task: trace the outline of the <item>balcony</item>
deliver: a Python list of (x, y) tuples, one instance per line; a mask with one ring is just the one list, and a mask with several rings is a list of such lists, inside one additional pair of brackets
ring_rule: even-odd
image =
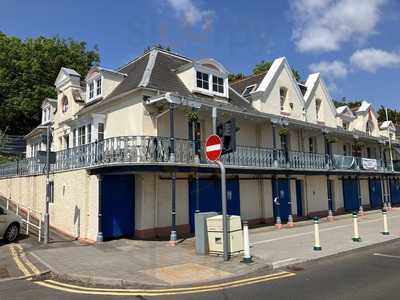
[[(171, 142), (169, 137), (142, 136), (126, 136), (112, 138), (56, 152), (56, 163), (50, 166), (51, 172), (55, 172), (85, 168), (130, 164), (192, 165), (203, 165), (207, 164), (201, 145), (197, 144), (193, 141), (182, 139), (175, 139), (175, 160), (171, 161)], [(233, 168), (237, 167), (271, 169), (310, 170), (328, 170), (335, 171), (342, 170), (392, 172), (391, 164), (382, 160), (359, 158), (351, 156), (334, 155), (330, 157), (323, 154), (295, 151), (285, 151), (277, 149), (259, 147), (237, 146), (236, 152), (224, 155), (221, 159), (225, 165)], [(34, 158), (30, 158), (0, 165), (0, 176), (5, 177), (23, 175), (34, 175), (43, 174), (45, 170), (45, 165)], [(395, 164), (395, 171), (400, 171), (400, 164)], [(196, 154), (197, 149), (199, 154), (199, 158)]]

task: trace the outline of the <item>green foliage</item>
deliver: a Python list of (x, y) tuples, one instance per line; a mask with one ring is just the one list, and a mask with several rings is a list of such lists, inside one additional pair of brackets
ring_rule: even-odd
[(245, 78), (246, 76), (242, 73), (232, 73), (228, 75), (228, 79), (231, 83)]
[(172, 51), (172, 48), (169, 46), (164, 46), (161, 44), (156, 44), (158, 45), (148, 46), (146, 47), (144, 51), (144, 53), (145, 53), (149, 52), (152, 48), (156, 48), (162, 50), (164, 50), (170, 52)]
[[(267, 72), (271, 67), (273, 62), (271, 61), (266, 61), (262, 60), (260, 63), (256, 64), (256, 65), (253, 70), (253, 74), (259, 74), (265, 72)], [(292, 68), (292, 72), (297, 82), (298, 80), (298, 83), (301, 79), (299, 72), (296, 69)]]
[(56, 37), (50, 38), (40, 37), (23, 40), (5, 35), (4, 33), (0, 32), (0, 130), (9, 126), (9, 134), (25, 134), (36, 126), (40, 121), (41, 114), (40, 107), (42, 101), (47, 97), (56, 97), (56, 92), (54, 86), (54, 82), (61, 67), (66, 67), (74, 69), (83, 76), (87, 73), (88, 69), (99, 62), (99, 54), (97, 48), (93, 50), (87, 50), (86, 43), (71, 40), (67, 40)]
[(344, 96), (340, 101), (338, 100), (333, 100), (335, 107), (338, 107), (346, 105), (351, 109), (355, 107), (359, 107), (361, 105), (362, 101), (363, 100), (359, 100), (351, 101), (347, 100)]
[[(391, 109), (388, 108), (388, 119), (392, 121), (393, 123), (397, 125), (400, 124), (400, 111), (395, 110)], [(378, 116), (378, 121), (381, 122), (386, 121), (386, 112), (384, 107), (382, 105), (377, 112)]]

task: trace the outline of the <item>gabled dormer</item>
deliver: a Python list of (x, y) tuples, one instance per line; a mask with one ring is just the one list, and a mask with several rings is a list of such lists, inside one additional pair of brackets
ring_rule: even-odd
[(351, 109), (346, 105), (342, 106), (341, 106), (336, 109), (336, 115), (337, 127), (342, 129), (346, 131), (351, 131), (352, 129), (352, 123), (355, 118), (356, 118)]
[(86, 103), (90, 103), (90, 102), (104, 98), (110, 94), (123, 80), (126, 76), (126, 74), (96, 66), (90, 69), (85, 79), (86, 85), (86, 90), (85, 99)]
[(207, 58), (186, 64), (176, 70), (177, 75), (191, 93), (199, 94), (214, 97), (227, 99), (229, 95), (228, 71), (220, 63), (213, 59)]
[(53, 122), (54, 120), (54, 115), (56, 111), (57, 107), (57, 101), (56, 99), (46, 98), (42, 103), (41, 107), (42, 111), (42, 120), (41, 125), (46, 125)]
[(391, 139), (389, 140), (395, 141), (396, 139), (396, 128), (392, 121), (388, 120), (390, 121), (384, 121), (380, 126), (380, 134), (386, 137)]
[(302, 93), (293, 75), (293, 73), (285, 57), (282, 57), (274, 60), (270, 68), (255, 91), (253, 93), (253, 106), (258, 110), (267, 113), (284, 116), (295, 119), (301, 120), (305, 120), (304, 111), (304, 101)]
[(309, 75), (305, 84), (306, 90), (304, 95), (306, 115), (306, 120), (309, 122), (316, 123), (324, 126), (331, 127), (337, 127), (336, 114), (336, 109), (326, 86), (319, 72)]
[(57, 91), (57, 103), (55, 111), (54, 122), (58, 124), (72, 118), (84, 105), (83, 95), (84, 93), (84, 89), (81, 85), (81, 78), (79, 73), (72, 69), (62, 67), (60, 71), (55, 82), (55, 86)]
[(371, 104), (366, 101), (362, 101), (361, 105), (354, 113), (356, 117), (352, 123), (355, 130), (365, 133), (367, 135), (378, 137), (380, 136), (380, 132), (379, 125), (376, 113)]

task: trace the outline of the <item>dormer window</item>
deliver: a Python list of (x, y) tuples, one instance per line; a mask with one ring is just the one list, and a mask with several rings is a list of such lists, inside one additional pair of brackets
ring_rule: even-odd
[(369, 120), (366, 125), (366, 134), (368, 135), (372, 135), (373, 127), (373, 125)]
[(316, 116), (317, 120), (319, 120), (321, 116), (320, 113), (321, 107), (321, 103), (322, 103), (321, 99), (316, 99), (315, 105), (316, 109)]
[(45, 124), (49, 122), (50, 120), (50, 108), (51, 110), (50, 106), (46, 106), (48, 107), (43, 108), (42, 113), (42, 124)]
[(253, 92), (256, 86), (254, 83), (253, 85), (247, 86), (243, 92), (242, 95), (243, 96), (245, 97), (250, 95), (251, 92)]
[(92, 99), (94, 96), (94, 83), (93, 81), (89, 83), (89, 99)]
[(343, 122), (343, 129), (345, 130), (349, 130), (349, 124), (347, 122)]
[(96, 82), (96, 96), (97, 96), (101, 95), (102, 89), (102, 79), (101, 77), (97, 79)]
[(89, 102), (101, 96), (102, 94), (102, 84), (103, 84), (101, 75), (100, 77), (97, 77), (88, 81), (87, 88), (88, 92), (87, 93), (88, 102)]
[(283, 87), (280, 87), (280, 91), (279, 89), (280, 95), (280, 110), (283, 111), (285, 110), (287, 94), (287, 88)]
[(62, 99), (62, 104), (61, 102), (62, 108), (62, 112), (65, 113), (68, 111), (69, 105), (67, 96), (64, 96)]
[(197, 71), (196, 75), (197, 81), (197, 87), (200, 88), (207, 90), (209, 89), (209, 74), (205, 73), (204, 73)]
[(223, 78), (212, 75), (213, 81), (213, 91), (219, 93), (223, 94), (224, 92), (224, 82)]

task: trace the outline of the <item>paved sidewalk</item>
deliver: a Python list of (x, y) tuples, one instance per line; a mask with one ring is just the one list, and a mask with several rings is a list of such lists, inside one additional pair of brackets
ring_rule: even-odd
[(143, 241), (124, 239), (107, 242), (93, 246), (83, 246), (76, 243), (70, 243), (67, 248), (63, 246), (28, 250), (28, 254), (61, 277), (70, 280), (92, 284), (112, 286), (171, 286), (190, 285), (225, 280), (235, 277), (246, 275), (269, 268), (279, 268), (287, 265), (323, 257), (394, 239), (400, 237), (400, 209), (395, 209), (388, 214), (390, 236), (382, 236), (382, 215), (380, 211), (373, 211), (360, 218), (359, 228), (362, 241), (358, 243), (352, 241), (352, 220), (351, 215), (340, 216), (335, 222), (324, 222), (320, 223), (322, 251), (313, 251), (313, 226), (311, 221), (297, 223), (295, 228), (276, 230), (271, 227), (264, 227), (251, 230), (250, 235), (252, 247), (252, 253), (255, 257), (255, 262), (251, 265), (240, 263), (241, 257), (236, 257), (228, 262), (223, 262), (221, 257), (201, 256), (195, 255), (194, 244), (194, 239), (189, 239), (174, 247), (169, 246), (167, 242), (151, 241)]

